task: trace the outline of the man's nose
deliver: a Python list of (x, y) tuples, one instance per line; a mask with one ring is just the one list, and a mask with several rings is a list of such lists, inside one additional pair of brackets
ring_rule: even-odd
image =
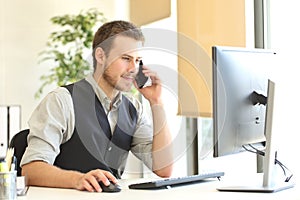
[(130, 62), (129, 70), (132, 72), (137, 72), (139, 68), (139, 63), (134, 61)]

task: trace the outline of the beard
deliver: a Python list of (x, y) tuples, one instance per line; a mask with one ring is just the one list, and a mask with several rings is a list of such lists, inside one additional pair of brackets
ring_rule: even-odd
[(103, 79), (106, 83), (109, 86), (115, 90), (121, 91), (125, 91), (126, 92), (130, 90), (132, 85), (132, 83), (125, 82), (125, 80), (123, 84), (122, 77), (120, 80), (119, 76), (113, 75), (113, 74), (109, 68), (106, 68), (103, 73), (102, 75)]

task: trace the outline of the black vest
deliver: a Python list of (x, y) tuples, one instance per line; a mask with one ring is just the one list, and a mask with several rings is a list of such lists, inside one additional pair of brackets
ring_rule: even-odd
[(60, 152), (55, 161), (54, 165), (64, 169), (75, 170), (85, 173), (94, 169), (101, 169), (109, 171), (116, 177), (120, 179), (124, 170), (129, 151), (131, 147), (132, 137), (136, 127), (137, 119), (137, 111), (131, 102), (124, 96), (122, 98), (122, 102), (120, 105), (118, 115), (118, 119), (114, 133), (112, 135), (108, 120), (102, 105), (95, 94), (91, 85), (86, 80), (82, 80), (73, 84), (65, 86), (71, 94), (73, 102), (75, 115), (75, 128), (72, 137), (65, 143), (61, 145)]

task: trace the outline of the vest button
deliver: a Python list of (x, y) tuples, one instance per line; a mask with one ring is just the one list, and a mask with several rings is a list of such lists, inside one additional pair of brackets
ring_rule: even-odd
[(110, 147), (109, 146), (108, 151), (111, 151), (112, 147)]

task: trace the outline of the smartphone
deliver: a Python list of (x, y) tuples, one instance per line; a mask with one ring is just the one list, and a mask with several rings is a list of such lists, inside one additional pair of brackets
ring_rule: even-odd
[(137, 75), (135, 79), (137, 83), (138, 87), (139, 89), (140, 87), (140, 89), (144, 87), (145, 83), (148, 81), (148, 77), (146, 77), (142, 71), (143, 69), (143, 64), (142, 60), (140, 60), (139, 65), (139, 69)]

